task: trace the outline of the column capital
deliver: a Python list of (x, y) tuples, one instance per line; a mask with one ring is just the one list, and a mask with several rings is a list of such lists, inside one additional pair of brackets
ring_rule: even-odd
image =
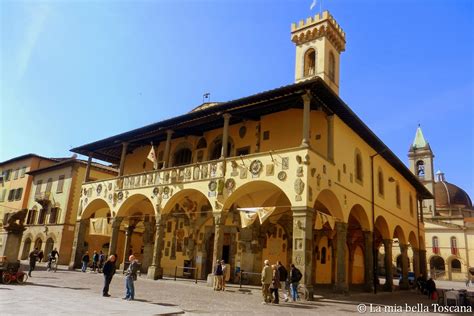
[(387, 247), (391, 246), (393, 244), (393, 240), (391, 239), (383, 239), (384, 246)]
[(171, 136), (174, 132), (173, 130), (169, 129), (167, 129), (166, 132), (167, 135)]
[(336, 231), (337, 233), (342, 232), (340, 233), (347, 232), (348, 227), (348, 223), (342, 222), (336, 222), (335, 225)]
[(310, 214), (314, 214), (315, 212), (313, 208), (305, 206), (292, 206), (291, 209), (293, 216), (298, 215)]
[(214, 223), (216, 226), (223, 225), (225, 222), (225, 215), (224, 213), (220, 211), (219, 212), (214, 211), (212, 214), (214, 219)]
[(399, 246), (401, 250), (401, 252), (406, 252), (408, 250), (409, 244), (399, 244)]
[(303, 100), (303, 102), (310, 102), (312, 98), (312, 94), (311, 94), (310, 90), (306, 90), (306, 93), (301, 96)]
[(229, 113), (225, 113), (221, 116), (223, 116), (224, 120), (229, 120), (230, 119), (232, 115)]

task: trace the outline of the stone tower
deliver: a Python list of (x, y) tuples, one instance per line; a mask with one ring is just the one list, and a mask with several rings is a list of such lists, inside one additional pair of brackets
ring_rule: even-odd
[(295, 82), (311, 79), (317, 76), (322, 78), (331, 88), (337, 95), (339, 91), (339, 79), (340, 53), (345, 50), (345, 33), (328, 11), (324, 11), (322, 15), (318, 14), (313, 17), (306, 18), (306, 22), (302, 19), (298, 24), (293, 23), (291, 27), (291, 38), (296, 46)]
[[(413, 144), (410, 147), (408, 155), (409, 159), (409, 168), (414, 173), (430, 192), (434, 195), (434, 185), (435, 181), (434, 174), (434, 167), (433, 163), (434, 159), (434, 155), (429, 144), (425, 139), (420, 126), (418, 126)], [(435, 201), (433, 200), (425, 200), (423, 203), (423, 214), (427, 214), (429, 216), (436, 216)]]

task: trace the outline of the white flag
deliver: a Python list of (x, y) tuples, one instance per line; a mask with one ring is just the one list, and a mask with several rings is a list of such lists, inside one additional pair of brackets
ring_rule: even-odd
[(317, 1), (318, 0), (313, 0), (313, 1), (310, 6), (310, 10), (312, 10), (316, 7)]
[(153, 166), (155, 170), (157, 169), (158, 165), (158, 163), (154, 148), (153, 144), (151, 147), (151, 149), (147, 157), (147, 159), (153, 162)]

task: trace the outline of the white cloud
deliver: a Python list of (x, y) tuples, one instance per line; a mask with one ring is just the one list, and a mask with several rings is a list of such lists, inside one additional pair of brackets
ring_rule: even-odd
[(28, 22), (25, 28), (24, 39), (19, 50), (18, 59), (18, 79), (21, 79), (27, 70), (29, 66), (31, 58), (37, 44), (39, 38), (44, 28), (47, 19), (51, 12), (51, 8), (49, 4), (43, 3), (35, 4), (37, 3), (27, 3), (25, 9)]

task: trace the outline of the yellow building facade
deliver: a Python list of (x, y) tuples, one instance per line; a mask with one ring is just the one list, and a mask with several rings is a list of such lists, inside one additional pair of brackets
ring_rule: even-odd
[[(223, 259), (230, 267), (232, 280), (238, 270), (260, 273), (264, 260), (281, 261), (284, 265), (295, 264), (303, 273), (302, 281), (310, 297), (317, 286), (331, 286), (338, 291), (361, 287), (372, 291), (374, 282), (374, 259), (381, 248), (385, 249), (387, 266), (391, 266), (393, 240), (398, 243), (405, 259), (409, 247), (414, 253), (414, 270), (425, 272), (424, 225), (418, 219), (418, 202), (432, 196), (413, 174), (351, 110), (338, 96), (339, 82), (339, 56), (345, 47), (345, 34), (330, 14), (325, 12), (292, 26), (291, 35), (297, 50), (294, 84), (228, 102), (205, 103), (186, 114), (73, 149), (78, 153), (119, 165), (118, 178), (83, 183), (76, 222), (75, 239), (70, 267), (77, 266), (83, 253), (93, 245), (118, 255), (121, 264), (132, 253), (138, 257), (149, 277), (155, 279), (178, 271), (178, 275), (192, 274), (204, 279), (210, 274), (217, 259)], [(89, 235), (91, 219), (110, 218), (111, 236), (100, 239)], [(386, 290), (392, 290), (393, 274), (386, 272)], [(404, 264), (402, 286), (407, 284), (408, 265)], [(155, 165), (148, 157), (153, 148), (157, 158)]]
[(29, 252), (36, 248), (45, 252), (44, 261), (47, 261), (48, 255), (55, 247), (59, 253), (59, 264), (68, 264), (71, 256), (71, 250), (74, 239), (75, 223), (81, 195), (82, 186), (87, 172), (89, 179), (102, 179), (114, 177), (118, 174), (114, 169), (94, 162), (88, 169), (87, 162), (74, 158), (70, 158), (46, 167), (36, 169), (27, 173), (32, 179), (31, 191), (26, 200), (28, 212), (25, 224), (26, 229), (23, 233), (21, 245), (18, 259), (28, 259)]

